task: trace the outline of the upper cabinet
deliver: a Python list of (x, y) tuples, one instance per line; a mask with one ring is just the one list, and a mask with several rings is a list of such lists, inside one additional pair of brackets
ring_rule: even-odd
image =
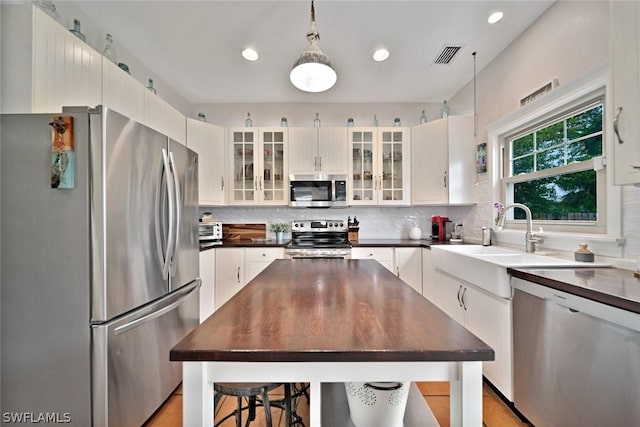
[(289, 174), (348, 174), (348, 163), (347, 159), (348, 147), (347, 131), (345, 127), (329, 127), (309, 128), (291, 127), (289, 131)]
[(636, 1), (624, 1), (616, 0), (610, 2), (610, 18), (612, 71), (614, 116), (614, 151), (615, 185), (640, 183), (640, 122), (638, 118), (640, 114), (640, 3)]
[(186, 118), (187, 130), (187, 146), (198, 153), (199, 173), (199, 204), (206, 206), (224, 205), (226, 201), (225, 181), (226, 175), (225, 163), (227, 158), (225, 151), (224, 128), (197, 120)]
[(475, 179), (475, 152), (473, 132), (473, 116), (450, 116), (449, 117), (432, 121), (413, 128), (412, 141), (412, 205), (473, 204), (473, 196), (472, 192)]
[[(2, 47), (1, 75), (2, 95), (1, 105), (3, 113), (61, 112), (63, 106), (95, 106), (102, 103), (102, 55), (97, 52), (39, 9), (30, 3), (10, 4), (3, 3), (0, 15), (4, 40)], [(7, 39), (9, 34), (13, 42)]]
[(140, 82), (124, 71), (111, 61), (105, 59), (102, 63), (102, 84), (103, 92), (102, 103), (112, 109), (140, 123), (144, 122), (145, 116), (145, 92), (147, 91)]
[(287, 149), (287, 143), (288, 135), (287, 128), (237, 128), (229, 130), (229, 134), (231, 158), (231, 187), (229, 195), (230, 204), (243, 205), (284, 205), (288, 204)]
[(179, 142), (185, 144), (186, 140), (186, 117), (157, 95), (145, 89), (144, 100), (144, 119), (142, 123), (162, 133)]
[(349, 157), (351, 165), (349, 180), (351, 195), (349, 205), (408, 205), (410, 201), (410, 182), (409, 163), (410, 132), (408, 128), (397, 127), (385, 128), (354, 128), (348, 128), (348, 135), (350, 148)]

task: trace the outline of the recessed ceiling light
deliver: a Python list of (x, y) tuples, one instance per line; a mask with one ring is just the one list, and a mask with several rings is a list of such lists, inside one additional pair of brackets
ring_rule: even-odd
[(495, 11), (497, 12), (493, 12), (488, 18), (488, 23), (493, 24), (498, 22), (503, 18), (504, 14), (502, 11)]
[(389, 58), (390, 54), (388, 50), (383, 48), (379, 48), (381, 49), (376, 49), (373, 54), (373, 59), (378, 62), (380, 62), (384, 61)]
[(247, 48), (242, 51), (242, 54), (243, 58), (249, 61), (254, 61), (258, 60), (259, 56), (257, 52), (253, 49), (251, 48)]

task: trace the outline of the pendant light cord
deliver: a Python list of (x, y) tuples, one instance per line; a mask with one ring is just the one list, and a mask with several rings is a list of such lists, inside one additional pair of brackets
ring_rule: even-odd
[(477, 143), (477, 129), (478, 125), (477, 108), (477, 100), (476, 77), (476, 53), (475, 51), (472, 53), (473, 57), (473, 65), (474, 73), (473, 77), (474, 99), (474, 137)]

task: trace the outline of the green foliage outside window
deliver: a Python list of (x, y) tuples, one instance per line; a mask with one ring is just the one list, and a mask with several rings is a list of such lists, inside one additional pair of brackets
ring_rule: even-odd
[[(549, 175), (533, 179), (513, 183), (513, 201), (529, 206), (536, 220), (586, 221), (597, 221), (596, 170), (584, 170), (575, 172), (557, 171), (552, 169), (575, 163), (585, 161), (603, 154), (603, 105), (598, 104), (576, 114), (562, 119), (510, 140), (511, 168), (511, 177), (547, 170)], [(514, 210), (514, 219), (524, 219), (524, 211)]]

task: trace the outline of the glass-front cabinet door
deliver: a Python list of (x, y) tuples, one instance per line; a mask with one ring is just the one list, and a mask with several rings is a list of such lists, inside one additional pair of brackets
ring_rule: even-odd
[(255, 179), (256, 169), (255, 152), (258, 141), (256, 137), (256, 130), (248, 129), (244, 129), (230, 130), (231, 148), (233, 169), (232, 189), (231, 187), (230, 201), (234, 204), (253, 204), (256, 200), (256, 194), (257, 184)]
[(283, 205), (288, 204), (288, 180), (286, 164), (287, 130), (282, 128), (268, 129), (239, 128), (230, 130), (230, 134), (233, 170), (233, 186), (230, 191), (230, 203), (238, 205), (260, 205), (264, 204)]
[(352, 171), (350, 176), (351, 186), (351, 197), (350, 204), (355, 205), (409, 205), (409, 157), (408, 153), (409, 141), (409, 128), (393, 128), (353, 128), (349, 130), (349, 136), (351, 164)]
[(351, 191), (351, 204), (375, 204), (375, 187), (374, 176), (375, 172), (374, 155), (374, 141), (376, 134), (375, 129), (365, 130), (367, 129), (359, 130), (354, 129), (350, 131), (349, 135), (352, 155), (352, 172), (351, 176), (352, 180)]
[(379, 202), (391, 204), (402, 203), (405, 201), (405, 194), (408, 190), (405, 185), (404, 178), (405, 169), (403, 160), (408, 146), (406, 135), (406, 131), (399, 129), (391, 130), (380, 130), (379, 135), (380, 159), (381, 171)]
[(285, 130), (277, 129), (279, 130), (261, 130), (262, 154), (262, 175), (259, 179), (258, 188), (262, 195), (262, 199), (265, 204), (288, 204), (285, 183), (287, 181), (285, 173), (285, 146), (286, 134)]

